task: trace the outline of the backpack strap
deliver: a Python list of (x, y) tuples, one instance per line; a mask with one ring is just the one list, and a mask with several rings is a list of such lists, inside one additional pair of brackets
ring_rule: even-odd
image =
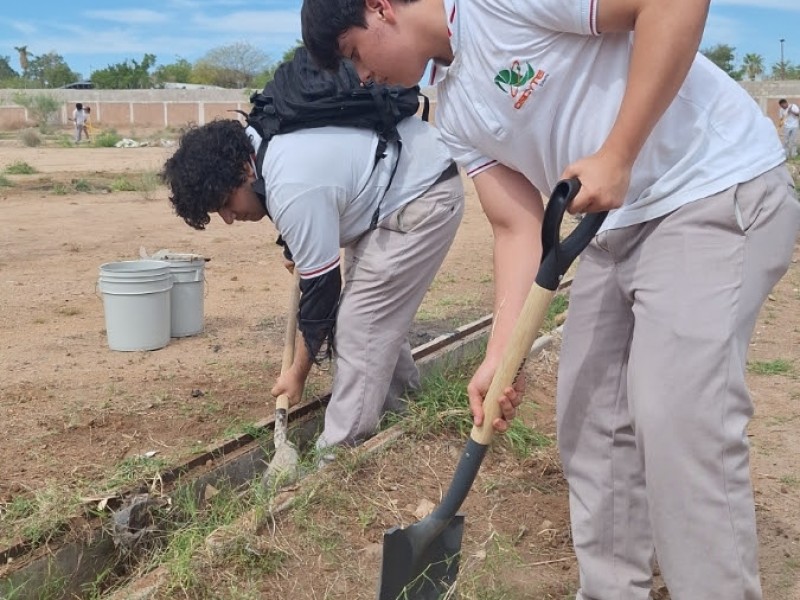
[(370, 224), (370, 230), (376, 230), (380, 217), (380, 210), (397, 171), (402, 150), (402, 141), (397, 128), (397, 123), (400, 119), (400, 113), (395, 102), (391, 101), (391, 94), (395, 93), (384, 86), (378, 87), (371, 81), (364, 86), (371, 94), (382, 121), (382, 129), (378, 132), (379, 138), (373, 169), (373, 173), (379, 160), (385, 158), (388, 143), (393, 142), (397, 143), (397, 155), (391, 172), (389, 181), (373, 213)]

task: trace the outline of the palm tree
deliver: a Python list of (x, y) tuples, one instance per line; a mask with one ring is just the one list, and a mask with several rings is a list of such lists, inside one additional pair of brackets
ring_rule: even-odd
[(764, 63), (763, 58), (760, 54), (750, 53), (743, 56), (743, 67), (746, 75), (749, 80), (754, 81), (756, 78), (764, 73)]

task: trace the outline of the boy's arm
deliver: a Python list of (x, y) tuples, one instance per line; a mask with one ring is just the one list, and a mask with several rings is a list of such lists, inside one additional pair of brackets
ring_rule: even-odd
[(561, 177), (580, 177), (582, 188), (572, 205), (571, 212), (595, 212), (615, 208), (621, 205), (628, 190), (631, 169), (642, 147), (658, 121), (676, 96), (696, 56), (710, 4), (709, 0), (602, 0), (598, 5), (597, 27), (600, 33), (633, 32), (632, 53), (626, 90), (615, 122), (605, 142), (596, 154), (578, 161), (567, 168)]
[[(543, 203), (539, 191), (521, 174), (503, 165), (497, 165), (477, 175), (473, 180), (483, 209), (492, 227), (494, 242), (494, 279), (495, 293), (494, 320), (485, 358), (473, 377), (468, 387), (470, 405), (476, 424), (481, 424), (483, 417), (482, 402), (493, 375), (498, 366), (515, 324), (538, 270), (541, 258), (541, 229), (543, 213)], [(507, 393), (499, 402), (507, 419), (513, 418), (512, 393)], [(501, 418), (493, 425), (502, 432), (506, 426)]]

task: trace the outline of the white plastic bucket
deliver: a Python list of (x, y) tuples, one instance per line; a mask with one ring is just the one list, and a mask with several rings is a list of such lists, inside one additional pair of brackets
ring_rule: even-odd
[(163, 348), (169, 343), (171, 326), (170, 295), (173, 283), (169, 264), (163, 261), (147, 260), (135, 260), (108, 263), (101, 265), (98, 286), (103, 298), (108, 345), (110, 349), (120, 351), (139, 351)]
[(204, 332), (204, 273), (205, 259), (193, 254), (185, 255), (171, 254), (164, 259), (169, 265), (173, 280), (173, 286), (171, 292), (171, 336), (177, 338), (195, 335)]

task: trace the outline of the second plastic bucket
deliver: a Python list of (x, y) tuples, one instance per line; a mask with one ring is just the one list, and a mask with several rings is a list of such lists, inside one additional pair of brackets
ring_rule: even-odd
[(169, 265), (173, 280), (173, 285), (171, 293), (171, 336), (176, 338), (195, 335), (204, 332), (204, 273), (205, 259), (195, 254), (168, 254), (164, 259)]
[(171, 322), (170, 293), (173, 286), (173, 280), (169, 264), (163, 261), (145, 260), (134, 260), (101, 264), (98, 286), (103, 298), (108, 345), (112, 350), (127, 351), (155, 350), (166, 346), (170, 339)]

